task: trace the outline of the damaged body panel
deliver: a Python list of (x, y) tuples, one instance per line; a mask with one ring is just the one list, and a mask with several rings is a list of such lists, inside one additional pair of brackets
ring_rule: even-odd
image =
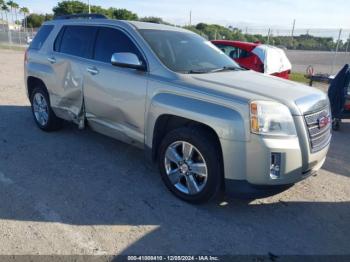
[[(51, 106), (54, 111), (59, 117), (69, 121), (72, 121), (79, 124), (80, 120), (84, 115), (83, 110), (83, 80), (81, 72), (81, 66), (77, 63), (56, 56), (54, 64), (48, 60), (50, 58), (45, 58), (40, 55), (33, 55), (27, 65), (28, 70), (26, 78), (27, 77), (38, 79), (44, 82), (45, 86), (50, 86), (49, 92)], [(35, 62), (41, 59), (48, 62), (44, 64)]]
[(93, 129), (111, 137), (143, 147), (144, 139), (144, 123), (145, 101), (147, 89), (147, 73), (120, 68), (117, 68), (109, 64), (94, 61), (90, 61), (88, 68), (98, 68), (98, 72), (84, 72), (84, 95), (86, 118), (89, 124)]
[(53, 86), (51, 96), (50, 94), (51, 101), (51, 105), (56, 114), (60, 117), (69, 121), (72, 121), (78, 124), (84, 118), (84, 114), (83, 110), (84, 106), (84, 82), (82, 69), (83, 63), (78, 60), (80, 59), (73, 58), (69, 59), (65, 59), (64, 55), (56, 56), (56, 62), (52, 66), (54, 72), (56, 76), (56, 82)]

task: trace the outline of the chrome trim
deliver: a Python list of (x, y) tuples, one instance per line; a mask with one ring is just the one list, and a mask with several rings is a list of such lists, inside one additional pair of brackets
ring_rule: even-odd
[(309, 114), (305, 114), (304, 117), (305, 122), (308, 132), (310, 147), (311, 152), (313, 153), (317, 152), (321, 150), (329, 144), (331, 139), (331, 121), (325, 126), (321, 128), (319, 126), (318, 120), (323, 117), (330, 117), (330, 109), (327, 105), (327, 107), (323, 108), (319, 111), (314, 113)]
[(114, 53), (111, 58), (111, 61), (112, 65), (129, 68), (137, 69), (141, 69), (145, 68), (142, 63), (139, 59), (136, 54), (124, 52), (125, 53)]
[(302, 115), (309, 114), (315, 112), (316, 112), (322, 108), (325, 108), (329, 106), (329, 101), (326, 95), (322, 93), (317, 93), (311, 95), (300, 98), (295, 101), (295, 103), (301, 112)]
[(191, 195), (195, 195), (200, 193), (204, 188), (207, 182), (208, 172), (208, 168), (205, 160), (200, 151), (193, 145), (188, 142), (184, 141), (177, 141), (168, 146), (166, 151), (164, 159), (164, 163), (167, 175), (170, 181), (176, 189), (185, 194)]
[(38, 92), (38, 93), (35, 94), (32, 102), (33, 104), (33, 111), (36, 121), (43, 127), (47, 125), (49, 118), (49, 111), (48, 104), (45, 98), (42, 94)]

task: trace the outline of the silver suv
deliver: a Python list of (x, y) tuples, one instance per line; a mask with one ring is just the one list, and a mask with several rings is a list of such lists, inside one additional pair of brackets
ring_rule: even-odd
[(63, 119), (75, 123), (81, 128), (87, 126), (98, 132), (145, 149), (146, 156), (158, 165), (163, 180), (169, 190), (182, 199), (194, 203), (208, 200), (224, 189), (234, 189), (249, 193), (260, 192), (260, 186), (277, 186), (294, 184), (317, 171), (324, 163), (331, 139), (329, 102), (325, 94), (315, 89), (278, 78), (244, 70), (211, 43), (194, 33), (177, 27), (148, 23), (112, 20), (87, 15), (87, 19), (71, 19), (62, 17), (44, 24), (27, 50), (25, 60), (25, 82), (35, 122), (44, 131), (56, 130), (61, 127)]

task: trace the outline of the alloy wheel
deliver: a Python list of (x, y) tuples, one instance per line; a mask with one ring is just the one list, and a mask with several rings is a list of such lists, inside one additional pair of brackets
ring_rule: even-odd
[(166, 173), (171, 183), (181, 192), (185, 194), (191, 195), (195, 195), (201, 192), (204, 188), (207, 182), (208, 170), (206, 162), (200, 151), (196, 147), (190, 143), (185, 141), (176, 141), (168, 146), (166, 150), (165, 155), (164, 161)]
[(48, 122), (49, 114), (49, 110), (47, 102), (43, 94), (39, 93), (36, 93), (33, 98), (33, 109), (34, 115), (37, 121), (41, 126), (45, 126)]

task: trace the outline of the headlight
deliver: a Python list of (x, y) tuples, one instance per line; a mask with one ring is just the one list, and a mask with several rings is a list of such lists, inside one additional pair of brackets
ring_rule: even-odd
[(293, 118), (288, 108), (282, 104), (276, 102), (268, 101), (252, 101), (250, 104), (250, 114), (251, 132), (257, 134), (269, 135), (282, 136), (291, 136), (296, 135), (296, 131), (294, 123)]

